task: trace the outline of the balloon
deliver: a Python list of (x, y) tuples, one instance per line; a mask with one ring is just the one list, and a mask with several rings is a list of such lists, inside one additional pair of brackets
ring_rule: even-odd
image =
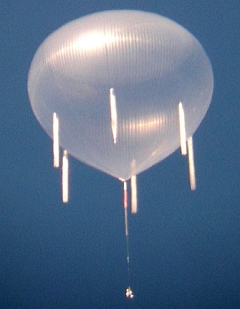
[(164, 17), (151, 13), (128, 10), (98, 12), (75, 20), (63, 26), (54, 32), (40, 45), (31, 64), (28, 80), (28, 89), (31, 105), (36, 118), (48, 135), (52, 138), (52, 113), (58, 114), (60, 126), (60, 145), (77, 159), (112, 176), (125, 180), (147, 169), (167, 157), (180, 146), (178, 104), (182, 102), (185, 114), (186, 136), (191, 137), (202, 121), (210, 104), (213, 90), (213, 75), (210, 62), (200, 43), (183, 27)]

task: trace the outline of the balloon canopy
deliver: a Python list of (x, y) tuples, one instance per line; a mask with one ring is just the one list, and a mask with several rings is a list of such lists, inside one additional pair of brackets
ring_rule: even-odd
[[(155, 14), (138, 11), (124, 10), (97, 13), (75, 20), (63, 26), (51, 34), (41, 45), (35, 55), (30, 68), (28, 80), (28, 91), (33, 112), (47, 134), (52, 137), (52, 116), (54, 112), (59, 116), (60, 130), (60, 145), (77, 159), (112, 176), (126, 180), (162, 160), (176, 150), (180, 146), (179, 135), (178, 106), (180, 100), (184, 106), (187, 138), (192, 136), (204, 117), (211, 101), (213, 86), (213, 75), (210, 62), (200, 43), (185, 29), (171, 20)], [(113, 121), (115, 128), (115, 138), (113, 138)]]

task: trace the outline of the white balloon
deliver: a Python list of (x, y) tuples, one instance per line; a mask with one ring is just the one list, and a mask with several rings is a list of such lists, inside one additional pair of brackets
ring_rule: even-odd
[[(52, 137), (52, 116), (54, 112), (59, 116), (60, 130), (60, 145), (77, 159), (93, 167), (122, 180), (126, 180), (162, 160), (176, 150), (180, 146), (178, 115), (178, 105), (181, 100), (184, 107), (187, 137), (192, 136), (204, 117), (210, 104), (213, 90), (213, 75), (210, 62), (200, 43), (183, 27), (164, 17), (151, 13), (127, 10), (97, 13), (72, 21), (51, 34), (41, 45), (35, 55), (30, 68), (28, 82), (28, 91), (33, 112), (45, 131)], [(110, 104), (110, 92), (112, 96), (112, 111)]]

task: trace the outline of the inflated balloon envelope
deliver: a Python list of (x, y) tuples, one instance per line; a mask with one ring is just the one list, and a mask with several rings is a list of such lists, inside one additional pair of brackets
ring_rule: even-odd
[[(58, 166), (58, 145), (65, 149), (63, 159), (63, 178), (68, 165), (67, 152), (79, 160), (91, 166), (123, 181), (126, 193), (126, 181), (164, 159), (181, 145), (182, 153), (186, 154), (188, 148), (190, 168), (190, 178), (191, 188), (195, 190), (195, 180), (192, 141), (192, 136), (204, 117), (210, 104), (213, 90), (213, 75), (210, 62), (200, 43), (185, 29), (171, 20), (155, 14), (138, 11), (124, 10), (97, 13), (72, 21), (51, 34), (41, 45), (35, 55), (30, 68), (28, 82), (28, 91), (33, 112), (43, 128), (54, 141), (55, 166)], [(65, 196), (64, 201), (69, 199)]]
[[(33, 111), (45, 131), (52, 137), (52, 116), (54, 112), (58, 115), (60, 124), (60, 145), (77, 159), (112, 176), (126, 180), (159, 162), (176, 150), (179, 146), (179, 126), (178, 105), (181, 100), (184, 107), (187, 136), (192, 136), (202, 120), (210, 104), (213, 88), (213, 76), (210, 62), (199, 42), (185, 29), (169, 19), (151, 13), (125, 10), (121, 11), (108, 11), (94, 14), (72, 21), (51, 34), (38, 49), (31, 65), (28, 82), (28, 91)], [(114, 89), (117, 116), (116, 141), (114, 144), (111, 121), (110, 89)]]

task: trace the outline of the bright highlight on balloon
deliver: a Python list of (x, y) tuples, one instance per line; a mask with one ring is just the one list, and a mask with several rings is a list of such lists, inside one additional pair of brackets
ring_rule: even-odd
[(185, 118), (183, 106), (181, 102), (179, 104), (179, 123), (180, 141), (181, 151), (182, 155), (186, 155), (187, 154), (186, 139), (186, 131)]
[(59, 166), (59, 120), (56, 114), (57, 113), (53, 113), (53, 166), (56, 168), (60, 167)]
[(62, 199), (63, 203), (67, 203), (69, 199), (68, 189), (69, 183), (69, 169), (68, 154), (66, 150), (63, 151), (62, 168)]
[[(185, 29), (173, 21), (159, 15), (140, 11), (122, 10), (97, 13), (75, 20), (63, 26), (51, 34), (39, 47), (30, 66), (28, 81), (28, 92), (33, 112), (43, 128), (53, 140), (54, 167), (59, 167), (59, 150), (63, 148), (62, 169), (62, 194), (63, 202), (68, 202), (68, 154), (86, 164), (120, 180), (123, 184), (123, 206), (124, 210), (128, 276), (130, 282), (129, 260), (128, 201), (127, 181), (131, 181), (131, 213), (137, 213), (137, 175), (163, 160), (180, 147), (183, 155), (188, 154), (190, 187), (195, 191), (196, 185), (193, 144), (192, 136), (205, 116), (211, 101), (213, 89), (213, 74), (210, 62), (203, 48), (196, 38)], [(129, 282), (125, 293), (128, 298), (134, 298)]]
[(116, 144), (117, 136), (117, 114), (116, 103), (116, 99), (115, 95), (114, 90), (112, 87), (110, 90), (110, 105), (111, 121), (111, 125), (113, 137), (114, 144)]

